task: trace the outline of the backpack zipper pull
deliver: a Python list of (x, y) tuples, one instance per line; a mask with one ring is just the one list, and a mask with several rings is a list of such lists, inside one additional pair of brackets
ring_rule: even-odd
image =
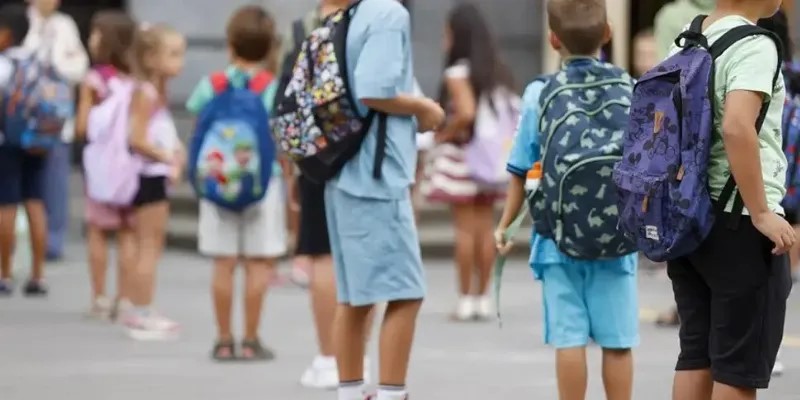
[(681, 182), (685, 174), (685, 169), (684, 165), (681, 165), (676, 175), (676, 180)]
[(641, 210), (642, 213), (646, 213), (648, 209), (649, 199), (650, 195), (646, 195), (642, 201)]

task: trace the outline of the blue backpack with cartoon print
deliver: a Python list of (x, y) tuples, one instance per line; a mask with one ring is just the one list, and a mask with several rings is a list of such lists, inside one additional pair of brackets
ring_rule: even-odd
[(228, 210), (239, 212), (264, 198), (269, 184), (276, 155), (269, 124), (269, 112), (263, 103), (262, 96), (274, 78), (269, 73), (263, 72), (255, 75), (241, 88), (233, 86), (224, 72), (212, 74), (211, 81), (216, 96), (203, 109), (198, 118), (189, 153), (189, 178), (198, 196)]
[(8, 145), (39, 153), (48, 151), (60, 142), (65, 123), (74, 116), (74, 100), (73, 91), (69, 83), (50, 66), (42, 62), (34, 55), (22, 57), (7, 52), (1, 56), (13, 64), (13, 72), (9, 84), (2, 90), (2, 115), (3, 123), (0, 144)]

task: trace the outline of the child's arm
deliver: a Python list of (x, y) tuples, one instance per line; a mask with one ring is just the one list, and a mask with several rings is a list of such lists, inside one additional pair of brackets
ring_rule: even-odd
[(445, 88), (448, 93), (449, 104), (452, 105), (452, 114), (444, 128), (436, 133), (436, 142), (461, 141), (468, 138), (461, 137), (467, 132), (474, 121), (477, 108), (477, 103), (472, 86), (469, 79), (469, 71), (467, 66), (460, 65), (449, 68), (449, 72), (445, 72)]
[(730, 168), (745, 205), (751, 216), (755, 227), (776, 244), (773, 253), (782, 255), (794, 245), (795, 234), (790, 224), (770, 209), (767, 202), (760, 155), (759, 135), (755, 125), (766, 97), (772, 96), (773, 88), (773, 72), (766, 74), (763, 70), (765, 65), (776, 66), (778, 62), (777, 49), (773, 42), (766, 38), (758, 38), (737, 53), (741, 57), (730, 65), (726, 85), (728, 91), (725, 99), (722, 126), (722, 137)]
[(444, 120), (444, 112), (438, 104), (430, 99), (406, 95), (397, 95), (396, 97), (388, 99), (368, 98), (361, 98), (361, 100), (367, 107), (392, 115), (398, 115), (415, 116), (419, 122), (418, 131), (427, 131), (436, 129)]
[(88, 122), (88, 114), (95, 101), (95, 91), (86, 81), (79, 87), (79, 98), (77, 111), (75, 121), (75, 131), (76, 139), (85, 141)]
[(60, 14), (59, 28), (61, 28), (53, 44), (52, 62), (56, 72), (71, 83), (78, 83), (83, 79), (89, 68), (89, 58), (85, 50), (81, 41), (79, 31), (75, 22), (71, 17), (65, 14)]
[(155, 99), (146, 95), (142, 89), (137, 89), (133, 96), (131, 107), (131, 119), (130, 123), (131, 127), (131, 132), (129, 138), (129, 144), (134, 151), (144, 156), (154, 160), (168, 164), (172, 164), (174, 157), (173, 152), (160, 149), (150, 143), (148, 139), (148, 127), (150, 118), (155, 110)]
[(495, 232), (495, 240), (498, 251), (504, 254), (510, 251), (512, 243), (505, 238), (505, 232), (518, 215), (525, 199), (525, 184), (527, 172), (539, 158), (538, 122), (539, 118), (538, 102), (544, 83), (537, 81), (529, 85), (524, 92), (522, 103), (523, 107), (516, 135), (506, 169), (511, 175), (511, 179), (508, 185), (506, 201), (503, 213)]

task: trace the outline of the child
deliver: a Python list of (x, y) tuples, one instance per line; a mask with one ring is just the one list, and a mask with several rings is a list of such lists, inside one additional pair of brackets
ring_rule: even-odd
[[(129, 302), (126, 285), (136, 261), (136, 243), (133, 228), (133, 210), (114, 207), (99, 203), (87, 197), (85, 201), (90, 272), (92, 291), (92, 303), (89, 314), (93, 318), (115, 318), (121, 305), (124, 309)], [(136, 24), (125, 12), (105, 11), (97, 14), (93, 17), (89, 42), (89, 49), (95, 65), (87, 76), (80, 88), (80, 99), (76, 121), (76, 134), (79, 139), (85, 138), (88, 115), (91, 108), (100, 103), (107, 93), (107, 83), (110, 76), (130, 74), (130, 70), (127, 55), (136, 30)], [(106, 295), (106, 273), (108, 261), (108, 250), (105, 236), (109, 232), (116, 233), (118, 248), (118, 284), (116, 300), (112, 303)]]
[(135, 231), (138, 252), (134, 276), (131, 280), (130, 297), (134, 308), (123, 321), (130, 335), (135, 340), (163, 340), (176, 338), (180, 328), (178, 324), (151, 309), (154, 295), (156, 269), (164, 248), (166, 224), (169, 218), (168, 184), (177, 182), (181, 175), (185, 157), (172, 117), (167, 108), (165, 91), (169, 80), (177, 76), (183, 68), (186, 43), (182, 35), (166, 26), (158, 25), (143, 27), (136, 33), (131, 53), (132, 72), (139, 85), (133, 96), (130, 113), (131, 125), (130, 145), (145, 161), (140, 177), (139, 190), (133, 201), (136, 222)]
[[(718, 0), (714, 11), (698, 25), (714, 53), (715, 43), (733, 43), (714, 60), (713, 115), (714, 120), (707, 172), (710, 199), (718, 203), (717, 216), (709, 234), (694, 251), (668, 262), (668, 273), (671, 278), (681, 324), (680, 335), (681, 350), (676, 367), (673, 399), (708, 399), (736, 399), (756, 399), (756, 389), (767, 388), (783, 334), (787, 299), (791, 285), (787, 253), (797, 241), (795, 231), (785, 219), (781, 203), (785, 194), (786, 158), (782, 150), (782, 118), (785, 96), (777, 41), (762, 33), (736, 41), (725, 35), (753, 25), (758, 19), (772, 16), (781, 4), (781, 0)], [(724, 187), (735, 188), (736, 197)], [(682, 50), (673, 45), (672, 55)]]
[[(199, 252), (214, 259), (214, 273), (212, 288), (218, 331), (218, 339), (212, 351), (212, 358), (219, 361), (228, 361), (238, 357), (247, 360), (272, 360), (275, 356), (273, 351), (261, 345), (258, 333), (263, 302), (269, 280), (277, 263), (277, 258), (285, 254), (287, 249), (286, 214), (281, 182), (282, 170), (277, 163), (273, 166), (271, 179), (266, 195), (263, 200), (240, 213), (228, 211), (206, 200), (201, 200), (199, 232)], [(275, 22), (263, 8), (256, 6), (245, 6), (236, 11), (228, 22), (227, 36), (231, 61), (225, 72), (229, 85), (242, 88), (248, 79), (264, 72), (262, 63), (271, 54), (275, 40)], [(240, 352), (236, 352), (231, 326), (231, 311), (235, 269), (240, 261), (244, 264), (246, 277), (245, 294), (245, 330)], [(190, 112), (197, 114), (214, 98), (215, 92), (210, 77), (203, 79), (194, 90), (186, 105)], [(263, 95), (264, 106), (270, 111), (277, 81), (273, 81)]]
[(633, 40), (633, 48), (634, 52), (633, 57), (633, 74), (637, 77), (641, 76), (653, 67), (658, 63), (656, 43), (654, 34), (652, 29), (645, 29), (636, 34)]
[(357, 4), (357, 8), (348, 10), (352, 16), (347, 37), (347, 72), (354, 92), (358, 98), (360, 115), (367, 115), (367, 108), (388, 114), (385, 154), (380, 180), (374, 177), (375, 151), (378, 141), (378, 123), (373, 123), (357, 154), (346, 163), (340, 173), (326, 184), (325, 201), (332, 253), (336, 272), (338, 305), (334, 325), (334, 346), (336, 350), (340, 386), (338, 392), (339, 400), (363, 400), (363, 362), (365, 350), (366, 320), (376, 303), (388, 302), (381, 330), (380, 365), (378, 400), (402, 400), (407, 398), (405, 386), (409, 359), (417, 315), (425, 295), (424, 275), (410, 192), (416, 165), (415, 126), (413, 116), (417, 117), (419, 132), (436, 128), (443, 122), (444, 114), (440, 106), (431, 100), (413, 95), (413, 71), (410, 42), (410, 19), (408, 11), (397, 0), (368, 0)]
[[(13, 289), (12, 274), (12, 258), (14, 250), (15, 227), (17, 210), (20, 204), (24, 205), (28, 217), (32, 260), (32, 274), (25, 288), (25, 294), (31, 296), (42, 296), (48, 294), (43, 278), (46, 247), (46, 217), (43, 201), (43, 181), (44, 157), (24, 152), (22, 149), (5, 144), (0, 140), (0, 178), (0, 296), (11, 296)], [(22, 49), (21, 45), (28, 32), (29, 26), (25, 8), (17, 5), (5, 5), (0, 10), (0, 51), (4, 52), (0, 59), (0, 89), (4, 90), (10, 84), (14, 74), (13, 59), (32, 57), (31, 52)]]
[[(61, 79), (76, 87), (83, 79), (89, 68), (89, 58), (83, 45), (78, 27), (72, 17), (58, 10), (62, 0), (29, 0), (28, 17), (31, 25), (29, 32), (24, 41), (24, 48), (37, 53), (40, 61), (52, 66)], [(48, 150), (45, 163), (44, 203), (47, 214), (47, 225), (48, 235), (46, 256), (48, 260), (56, 261), (62, 258), (69, 220), (69, 187), (71, 166), (70, 162), (74, 130), (72, 119), (65, 124), (61, 137), (62, 142)]]
[[(624, 251), (613, 251), (618, 246), (603, 246), (600, 240), (591, 239), (594, 232), (588, 229), (594, 226), (609, 226), (611, 238), (616, 231), (614, 220), (601, 218), (594, 212), (596, 199), (603, 197), (604, 188), (613, 185), (610, 174), (601, 174), (595, 171), (610, 170), (612, 165), (594, 165), (582, 176), (576, 160), (575, 176), (561, 171), (562, 161), (582, 157), (580, 151), (601, 150), (607, 146), (619, 148), (620, 142), (599, 147), (601, 142), (610, 136), (597, 134), (609, 130), (613, 132), (627, 126), (628, 106), (606, 106), (608, 99), (629, 98), (633, 83), (629, 75), (620, 69), (597, 60), (602, 46), (610, 37), (604, 0), (550, 0), (547, 7), (551, 44), (565, 61), (554, 79), (543, 78), (530, 84), (523, 95), (523, 114), (507, 168), (511, 175), (505, 209), (495, 235), (496, 246), (502, 254), (511, 249), (504, 233), (517, 215), (525, 199), (524, 188), (527, 171), (540, 162), (545, 178), (534, 195), (533, 217), (535, 223), (530, 261), (536, 277), (543, 282), (544, 341), (556, 349), (556, 372), (560, 399), (585, 399), (587, 386), (586, 348), (591, 339), (602, 348), (603, 360), (602, 375), (607, 399), (632, 399), (633, 361), (631, 349), (639, 344), (636, 270), (637, 256), (632, 245)], [(586, 221), (586, 211), (590, 218), (588, 225), (574, 224), (558, 217), (568, 235), (582, 230), (587, 238), (582, 243), (596, 243), (600, 253), (614, 252), (610, 258), (590, 255), (573, 258), (581, 248), (569, 245), (578, 242), (582, 234), (574, 233), (574, 241), (558, 239), (547, 223), (560, 200), (562, 192), (553, 197), (549, 187), (558, 187), (559, 178), (569, 179), (563, 215), (582, 214), (571, 221)], [(599, 110), (604, 117), (582, 117), (582, 113), (573, 113), (569, 123), (575, 134), (552, 123), (566, 113), (571, 104), (581, 104), (587, 112)], [(590, 86), (595, 79), (625, 82)], [(539, 132), (540, 123), (552, 127), (549, 132)], [(560, 91), (566, 86), (575, 86), (571, 92)], [(591, 193), (589, 197), (579, 197), (582, 193)], [(557, 153), (567, 148), (570, 153)], [(611, 214), (616, 215), (615, 202)]]

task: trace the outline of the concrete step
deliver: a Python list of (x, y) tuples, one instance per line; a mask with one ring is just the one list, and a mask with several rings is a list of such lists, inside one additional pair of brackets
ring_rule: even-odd
[[(454, 235), (452, 224), (427, 224), (419, 226), (419, 238), (423, 257), (434, 258), (452, 258), (454, 249)], [(167, 236), (167, 245), (171, 248), (192, 251), (196, 251), (197, 245), (198, 220), (196, 215), (173, 214), (170, 218)], [(515, 238), (515, 245), (510, 256), (517, 259), (527, 257), (530, 251), (529, 246), (530, 231), (529, 227), (523, 227)]]
[[(199, 212), (199, 204), (194, 191), (188, 183), (175, 187), (171, 195), (171, 211), (173, 215), (190, 216), (196, 216)], [(419, 221), (420, 226), (425, 225), (452, 224), (452, 216), (449, 208), (445, 205), (422, 202), (418, 205)], [(497, 218), (499, 219), (504, 204), (498, 203), (496, 207)]]

